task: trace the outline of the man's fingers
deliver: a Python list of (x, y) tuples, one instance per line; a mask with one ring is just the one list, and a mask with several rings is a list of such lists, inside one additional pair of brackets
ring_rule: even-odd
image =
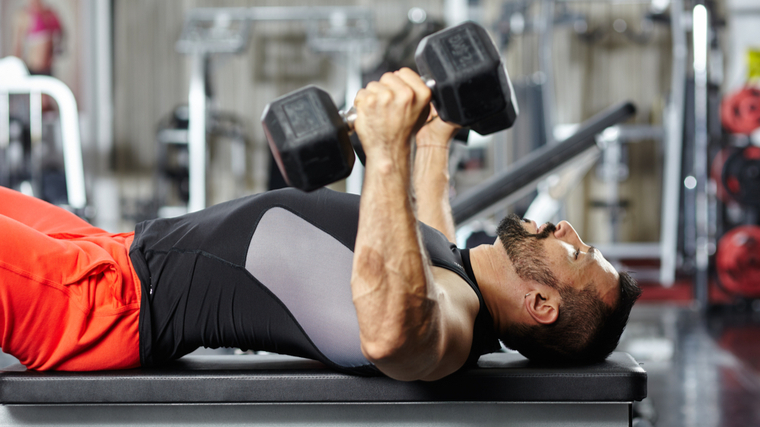
[[(399, 103), (410, 103), (413, 108), (421, 110), (424, 106), (430, 102), (431, 96), (430, 90), (416, 73), (408, 68), (403, 68), (397, 71), (386, 73), (382, 75), (378, 82), (370, 82), (365, 89), (369, 92), (377, 95), (377, 101), (381, 102), (388, 102), (395, 101)], [(386, 98), (389, 96), (393, 98)]]
[(378, 104), (382, 105), (386, 105), (393, 100), (393, 94), (390, 88), (385, 85), (375, 81), (369, 83), (365, 88), (360, 90), (354, 100), (354, 104), (358, 107), (365, 105), (374, 105)]
[(380, 78), (380, 83), (387, 86), (393, 92), (395, 105), (400, 108), (408, 114), (410, 119), (414, 120), (413, 132), (416, 132), (425, 122), (425, 120), (428, 116), (428, 109), (430, 98), (430, 92), (416, 73), (407, 68), (391, 73), (386, 73)]
[(414, 102), (415, 108), (420, 108), (420, 116), (416, 124), (415, 129), (418, 129), (425, 124), (430, 116), (429, 110), (431, 105), (430, 103), (432, 95), (430, 90), (417, 73), (410, 69), (405, 67), (393, 73), (410, 88), (414, 91)]
[(409, 104), (414, 107), (416, 107), (417, 101), (416, 99), (417, 95), (413, 89), (403, 80), (393, 73), (384, 73), (379, 82), (384, 85), (393, 92), (395, 101), (399, 104)]
[[(413, 71), (406, 69), (399, 72), (386, 73), (376, 82), (371, 82), (363, 89), (358, 92), (354, 102), (358, 112), (355, 124), (356, 128), (363, 140), (371, 138), (376, 141), (397, 140), (406, 143), (410, 135), (415, 133), (424, 124), (429, 112), (430, 91)], [(378, 134), (373, 137), (372, 133)]]
[(417, 73), (406, 67), (404, 67), (393, 73), (397, 76), (414, 90), (416, 99), (420, 103), (424, 103), (426, 104), (430, 102), (432, 95), (431, 91)]

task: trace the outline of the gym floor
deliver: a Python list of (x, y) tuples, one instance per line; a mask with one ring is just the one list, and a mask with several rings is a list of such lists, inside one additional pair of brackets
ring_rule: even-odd
[(760, 426), (760, 312), (747, 309), (744, 313), (731, 310), (713, 309), (705, 315), (686, 305), (674, 305), (670, 303), (643, 303), (634, 307), (629, 324), (619, 348), (634, 355), (648, 373), (648, 398), (634, 406), (635, 411), (654, 426), (665, 427)]

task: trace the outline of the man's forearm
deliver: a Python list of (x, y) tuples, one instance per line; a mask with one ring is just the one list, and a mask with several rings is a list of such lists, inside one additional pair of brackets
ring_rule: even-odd
[[(429, 351), (425, 348), (436, 341), (436, 312), (438, 308), (430, 294), (430, 276), (426, 260), (420, 246), (417, 224), (412, 208), (412, 202), (407, 192), (410, 182), (408, 161), (373, 161), (368, 157), (365, 183), (362, 195), (359, 228), (355, 248), (354, 275), (352, 279), (352, 289), (359, 319), (363, 349), (368, 358), (387, 374), (400, 379), (413, 379), (424, 374), (425, 360), (409, 360), (415, 358), (424, 358)], [(410, 372), (408, 367), (419, 366), (424, 372)]]
[(425, 126), (432, 129), (422, 129), (417, 135), (417, 147), (414, 166), (414, 188), (417, 200), (417, 213), (420, 221), (442, 232), (451, 242), (455, 242), (455, 227), (452, 215), (450, 202), (449, 145), (455, 128), (436, 119)]

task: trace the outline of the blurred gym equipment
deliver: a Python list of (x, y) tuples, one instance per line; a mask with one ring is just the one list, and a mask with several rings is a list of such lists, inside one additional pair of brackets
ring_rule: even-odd
[[(187, 205), (190, 195), (188, 137), (189, 117), (187, 104), (176, 107), (172, 113), (159, 122), (156, 135), (157, 145), (157, 168), (154, 199), (150, 211), (146, 212), (147, 218), (176, 216), (187, 212)], [(249, 139), (245, 131), (245, 120), (230, 112), (209, 109), (205, 119), (207, 146), (206, 153), (210, 158), (206, 160), (207, 170), (216, 167), (214, 179), (207, 179), (206, 186), (214, 192), (207, 198), (219, 201), (229, 200), (245, 195)], [(215, 154), (222, 159), (214, 159)], [(210, 83), (206, 79), (208, 88)]]
[(242, 52), (247, 46), (251, 24), (260, 21), (303, 21), (307, 27), (307, 43), (315, 52), (338, 53), (345, 57), (347, 69), (347, 96), (353, 102), (353, 96), (361, 87), (361, 55), (374, 48), (376, 42), (374, 33), (371, 9), (359, 7), (254, 7), (250, 8), (197, 8), (187, 13), (181, 36), (177, 42), (176, 50), (192, 56), (190, 87), (188, 98), (188, 117), (189, 121), (187, 134), (188, 154), (188, 190), (187, 212), (203, 209), (206, 205), (206, 153), (208, 85), (208, 70), (214, 54), (236, 54)]
[[(3, 153), (4, 164), (0, 165), (0, 169), (10, 171), (19, 168), (10, 163), (26, 156), (31, 159), (31, 164), (26, 166), (28, 179), (21, 182), (19, 188), (38, 197), (42, 196), (44, 192), (42, 168), (41, 162), (42, 158), (43, 125), (42, 118), (42, 94), (51, 97), (58, 106), (64, 166), (65, 186), (65, 197), (61, 200), (49, 200), (67, 207), (80, 216), (85, 216), (87, 200), (79, 130), (79, 122), (76, 101), (70, 89), (61, 81), (49, 76), (30, 76), (26, 67), (20, 59), (13, 57), (7, 57), (0, 60), (0, 126), (0, 149)], [(29, 132), (31, 143), (29, 148), (31, 152), (24, 155), (9, 155), (12, 150), (23, 151), (22, 142), (17, 138), (12, 145), (9, 99), (10, 94), (21, 94), (29, 96)]]
[(426, 11), (417, 7), (408, 10), (407, 19), (403, 27), (389, 39), (384, 49), (382, 58), (373, 66), (363, 72), (362, 80), (363, 86), (372, 81), (379, 80), (384, 72), (394, 71), (404, 67), (410, 68), (419, 73), (414, 57), (421, 40), (427, 36), (446, 28), (443, 22), (428, 15)]
[(509, 204), (533, 190), (539, 181), (594, 146), (596, 135), (611, 126), (632, 116), (636, 112), (633, 104), (626, 102), (609, 108), (583, 123), (575, 133), (564, 141), (555, 145), (542, 147), (517, 162), (509, 169), (488, 179), (472, 189), (456, 197), (452, 202), (452, 212), (456, 223), (460, 225), (478, 215), (482, 215)]
[(723, 165), (722, 172), (721, 181), (726, 192), (740, 204), (760, 208), (760, 147), (752, 146), (748, 146), (736, 151), (727, 157)]
[[(662, 119), (655, 117), (651, 124), (631, 124), (620, 123), (600, 137), (599, 151), (596, 155), (589, 153), (587, 158), (548, 176), (537, 184), (538, 194), (534, 197), (527, 193), (513, 201), (511, 208), (518, 212), (530, 212), (531, 218), (539, 222), (554, 221), (567, 216), (564, 198), (576, 185), (569, 185), (568, 180), (579, 182), (599, 158), (596, 176), (603, 184), (588, 206), (606, 219), (598, 225), (603, 230), (592, 244), (614, 262), (655, 258), (660, 260), (658, 267), (637, 268), (637, 277), (647, 277), (669, 286), (673, 283), (681, 254), (678, 246), (679, 196), (681, 189), (681, 151), (683, 143), (683, 102), (686, 83), (685, 56), (673, 55), (669, 104)], [(576, 37), (586, 45), (607, 45), (613, 40), (639, 46), (651, 43), (658, 27), (670, 27), (674, 52), (687, 51), (686, 38), (687, 27), (681, 0), (665, 3), (659, 7), (642, 8), (640, 27), (626, 26), (622, 19), (600, 20), (583, 7), (574, 7), (570, 3), (551, 0), (517, 0), (502, 3), (500, 19), (491, 27), (499, 36), (501, 47), (511, 49), (513, 45), (521, 52), (529, 47), (524, 44), (529, 40), (537, 62), (529, 64), (530, 69), (514, 70), (514, 76), (522, 71), (523, 78), (512, 78), (523, 114), (509, 136), (513, 143), (509, 157), (519, 159), (530, 151), (563, 140), (571, 131), (566, 129), (578, 124), (558, 123), (554, 84), (564, 79), (557, 74), (555, 41), (558, 33)], [(631, 144), (653, 140), (661, 143), (663, 158), (662, 224), (659, 241), (623, 241), (620, 234), (631, 206), (621, 190), (621, 184), (628, 179), (628, 152)], [(495, 174), (503, 173), (509, 166), (495, 161)], [(495, 157), (506, 157), (505, 149), (495, 145)]]
[(721, 109), (721, 119), (725, 127), (730, 131), (734, 133), (750, 134), (760, 126), (760, 89), (752, 87), (746, 87), (729, 96), (724, 99)]
[(721, 237), (717, 250), (716, 261), (717, 275), (723, 288), (733, 294), (746, 298), (760, 298), (760, 248), (760, 227), (753, 225), (747, 225), (734, 228)]

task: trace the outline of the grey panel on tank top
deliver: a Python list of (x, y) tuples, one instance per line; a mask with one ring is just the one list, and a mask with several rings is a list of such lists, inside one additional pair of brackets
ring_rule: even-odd
[(361, 353), (358, 322), (352, 299), (350, 286), (353, 252), (327, 233), (286, 209), (276, 207), (267, 211), (261, 218), (250, 243), (246, 259), (246, 269), (278, 298), (282, 301), (298, 323), (321, 353), (339, 365), (356, 366), (370, 364)]

